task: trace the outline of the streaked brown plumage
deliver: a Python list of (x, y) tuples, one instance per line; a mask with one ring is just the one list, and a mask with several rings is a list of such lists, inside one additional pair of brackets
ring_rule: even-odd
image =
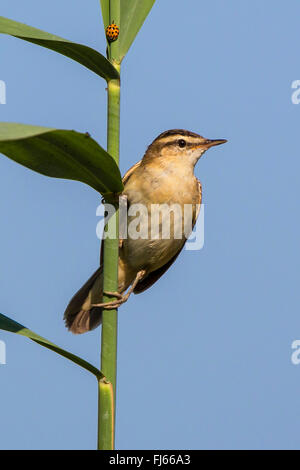
[[(194, 175), (195, 164), (207, 149), (226, 142), (225, 140), (208, 140), (195, 133), (184, 130), (176, 129), (161, 133), (148, 148), (142, 160), (135, 164), (123, 177), (124, 189), (123, 193), (127, 198), (129, 207), (135, 204), (142, 204), (147, 207), (149, 215), (154, 204), (179, 204), (182, 208), (186, 203), (193, 206), (192, 223), (193, 227), (196, 222), (200, 208), (202, 196), (201, 184)], [(145, 220), (141, 219), (141, 224), (149, 222), (148, 238), (133, 239), (129, 237), (120, 241), (119, 256), (119, 294), (123, 294), (131, 285), (134, 293), (140, 293), (152, 286), (166, 271), (175, 260), (181, 251), (186, 241), (185, 237), (178, 239), (171, 235), (170, 239), (157, 239), (151, 238), (150, 215)], [(102, 303), (102, 264), (100, 267), (71, 300), (65, 312), (64, 317), (67, 328), (75, 334), (83, 333), (93, 329), (101, 323), (101, 317), (102, 307), (94, 306)], [(182, 220), (176, 220), (174, 214), (171, 228), (175, 231), (179, 224), (182, 229)], [(128, 224), (134, 217), (128, 215)], [(128, 299), (127, 295), (120, 303)]]

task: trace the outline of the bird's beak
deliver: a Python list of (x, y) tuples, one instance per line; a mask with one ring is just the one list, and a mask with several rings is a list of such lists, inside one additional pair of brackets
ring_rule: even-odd
[(213, 140), (207, 139), (200, 145), (207, 149), (211, 148), (211, 147), (219, 145), (224, 144), (228, 141), (224, 139), (215, 139)]
[(195, 146), (194, 149), (200, 148), (204, 148), (206, 150), (214, 146), (220, 145), (225, 143), (228, 141), (224, 139), (216, 139), (212, 140), (210, 139), (206, 139), (202, 141), (202, 143)]

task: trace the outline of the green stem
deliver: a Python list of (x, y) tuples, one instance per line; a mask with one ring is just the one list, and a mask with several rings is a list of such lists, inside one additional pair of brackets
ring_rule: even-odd
[[(117, 310), (104, 310), (102, 314), (101, 364), (101, 369), (106, 379), (99, 381), (98, 395), (99, 399), (98, 416), (98, 450), (114, 450), (115, 432), (116, 374), (117, 366), (117, 324), (118, 314)], [(114, 216), (112, 216), (107, 225), (109, 237), (104, 240), (103, 269), (104, 276), (103, 285), (104, 292), (108, 291), (113, 292), (118, 291), (118, 268), (119, 246), (119, 221), (118, 206), (116, 203), (116, 210)], [(120, 80), (115, 80), (108, 81), (108, 106), (107, 129), (107, 151), (115, 160), (119, 165), (120, 109)], [(110, 22), (114, 21), (120, 25), (120, 0), (110, 0)], [(118, 40), (109, 45), (109, 56), (112, 63), (120, 73), (120, 65), (114, 58), (118, 57)], [(107, 302), (114, 299), (103, 295), (103, 302)]]
[[(113, 402), (116, 403), (116, 378), (117, 356), (117, 310), (107, 310), (103, 309), (102, 316), (101, 366), (101, 370), (108, 382), (112, 385), (113, 395)], [(118, 208), (116, 205), (116, 211), (107, 224), (107, 229), (111, 237), (104, 240), (103, 266), (104, 273), (103, 288), (104, 292), (114, 292), (118, 291), (118, 265), (119, 249)], [(108, 151), (115, 159), (118, 164), (119, 148), (119, 130), (120, 108), (120, 84), (119, 80), (113, 80), (108, 83)], [(106, 415), (112, 411), (105, 408), (109, 401), (101, 398), (101, 388), (99, 388), (99, 428), (102, 422), (102, 427), (98, 433), (99, 437), (98, 443), (99, 449), (104, 449), (113, 432), (108, 425), (104, 427), (104, 423), (109, 424), (103, 417), (103, 413)], [(103, 302), (107, 302), (114, 299), (103, 295)]]
[(98, 438), (98, 450), (112, 450), (114, 447), (114, 425), (115, 419), (114, 414), (114, 406), (113, 391), (112, 384), (104, 379), (100, 379), (98, 383), (98, 389), (99, 391), (98, 396), (99, 401), (98, 405), (99, 409), (99, 415)]

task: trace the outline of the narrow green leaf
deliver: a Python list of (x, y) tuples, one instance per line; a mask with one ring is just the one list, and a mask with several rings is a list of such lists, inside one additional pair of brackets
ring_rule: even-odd
[(121, 20), (119, 40), (120, 42), (119, 47), (120, 61), (123, 59), (130, 47), (151, 9), (155, 2), (155, 0), (128, 0), (124, 1), (121, 1)]
[(44, 47), (52, 50), (68, 57), (74, 60), (107, 80), (119, 78), (119, 74), (115, 67), (101, 54), (95, 50), (87, 46), (70, 41), (24, 24), (4, 17), (0, 17), (0, 33), (7, 34)]
[(95, 367), (83, 359), (61, 348), (53, 343), (42, 337), (6, 316), (0, 313), (0, 329), (6, 331), (18, 334), (26, 337), (46, 348), (51, 350), (64, 357), (76, 364), (87, 370), (97, 377), (98, 380), (105, 378), (102, 373)]
[(94, 140), (87, 134), (78, 133), (72, 130), (60, 130), (49, 128), (12, 123), (0, 123), (0, 152), (20, 164), (46, 176), (80, 181), (89, 185), (105, 197), (112, 193), (120, 193), (123, 189), (122, 178), (118, 167), (113, 158)]
[(103, 20), (104, 30), (109, 24), (109, 0), (100, 0), (101, 7)]
[[(110, 24), (115, 23), (116, 25), (120, 25), (121, 23), (121, 0), (109, 0), (109, 22)], [(108, 43), (108, 57), (111, 62), (114, 63), (120, 64), (120, 50), (119, 48), (120, 44), (120, 40), (116, 40)]]

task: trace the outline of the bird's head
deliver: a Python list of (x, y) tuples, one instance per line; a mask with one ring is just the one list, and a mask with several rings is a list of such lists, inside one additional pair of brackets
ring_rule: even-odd
[(175, 129), (164, 132), (157, 137), (148, 148), (144, 158), (146, 160), (161, 157), (164, 159), (176, 160), (181, 160), (185, 163), (194, 167), (199, 159), (209, 148), (226, 143), (228, 140), (220, 139), (207, 139), (195, 133), (185, 130)]

